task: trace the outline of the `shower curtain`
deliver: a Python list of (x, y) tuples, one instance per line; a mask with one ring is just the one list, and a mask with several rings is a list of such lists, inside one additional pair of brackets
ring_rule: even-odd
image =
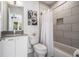
[(52, 12), (53, 11), (49, 10), (48, 11), (44, 13), (41, 17), (42, 17), (41, 20), (41, 41), (39, 41), (43, 44), (47, 46), (47, 52), (48, 50), (47, 54), (48, 58), (49, 57), (53, 56), (53, 20), (52, 16), (53, 18)]

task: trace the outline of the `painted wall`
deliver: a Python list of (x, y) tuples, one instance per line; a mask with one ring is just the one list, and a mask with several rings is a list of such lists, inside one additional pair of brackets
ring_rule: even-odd
[[(23, 0), (22, 5), (24, 8), (24, 13), (23, 17), (24, 15), (23, 24), (24, 34), (29, 34), (27, 35), (32, 36), (33, 33), (37, 34), (36, 35), (35, 39), (37, 39), (38, 41), (39, 37), (39, 26), (40, 12), (46, 13), (44, 12), (47, 11), (49, 9), (48, 6), (47, 6), (44, 4), (40, 3), (37, 1), (24, 1)], [(39, 24), (35, 26), (29, 25), (28, 24), (28, 20), (27, 16), (29, 16), (27, 14), (28, 10), (36, 10), (38, 15), (37, 16), (38, 20), (37, 18), (38, 23)], [(3, 18), (2, 23), (2, 31), (7, 31), (7, 9), (8, 5), (7, 7), (7, 2), (3, 2), (2, 5), (3, 6), (5, 7), (2, 7), (2, 16), (3, 14), (2, 20)]]
[(1, 1), (0, 3), (0, 38), (1, 36)]
[[(24, 5), (22, 5), (24, 8), (24, 19), (23, 20), (24, 24), (23, 22), (24, 28), (23, 26), (24, 32), (25, 34), (32, 35), (34, 33), (36, 33), (37, 35), (37, 37), (39, 37), (39, 6), (39, 2), (37, 2), (27, 1), (29, 2), (25, 1), (21, 3)], [(38, 17), (38, 25), (36, 26), (28, 26), (27, 20), (28, 22), (27, 15), (27, 11), (29, 10), (36, 10), (38, 14), (37, 19)], [(1, 23), (2, 21), (2, 25), (1, 28), (2, 26), (2, 31), (7, 31), (7, 15), (8, 17), (7, 13), (7, 9), (8, 5), (7, 7), (7, 2), (3, 1), (5, 2), (2, 2), (1, 7), (2, 12), (1, 10), (2, 15), (2, 19)], [(37, 33), (38, 33), (38, 34), (37, 34)]]
[(0, 38), (1, 36), (1, 11), (0, 13)]
[[(34, 32), (36, 34), (35, 39), (36, 40), (38, 41), (39, 37), (39, 2), (35, 1), (36, 2), (28, 1), (23, 1), (24, 11), (24, 34), (28, 34), (28, 36), (32, 36)], [(28, 10), (33, 10), (37, 11), (37, 17), (38, 25), (32, 26), (34, 25), (28, 25), (28, 14), (27, 16)]]
[[(73, 1), (75, 2), (71, 1), (66, 1), (68, 2), (58, 2), (53, 6), (52, 7), (53, 13), (54, 19), (53, 17), (54, 31), (54, 41), (55, 41), (65, 44), (78, 48), (79, 48), (79, 1)], [(63, 24), (57, 24), (57, 18), (63, 18)]]
[(3, 2), (2, 0), (1, 5), (1, 12), (2, 18), (1, 16), (2, 21), (1, 19), (2, 24), (1, 22), (2, 27), (1, 25), (2, 28), (0, 29), (3, 31), (7, 31), (7, 6), (8, 6), (6, 1)]
[(42, 12), (43, 13), (47, 12), (49, 8), (47, 5), (40, 2), (39, 3), (39, 8), (40, 14)]

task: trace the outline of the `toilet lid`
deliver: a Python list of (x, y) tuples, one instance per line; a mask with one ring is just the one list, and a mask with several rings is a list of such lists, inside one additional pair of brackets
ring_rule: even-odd
[(34, 45), (34, 48), (40, 50), (46, 50), (47, 49), (45, 45), (41, 44), (38, 44)]

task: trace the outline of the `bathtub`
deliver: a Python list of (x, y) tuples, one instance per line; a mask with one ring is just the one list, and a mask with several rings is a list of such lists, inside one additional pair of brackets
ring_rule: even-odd
[(54, 56), (57, 57), (73, 57), (73, 54), (74, 52), (77, 48), (72, 47), (61, 43), (57, 42), (54, 41), (54, 48), (55, 46), (54, 51)]

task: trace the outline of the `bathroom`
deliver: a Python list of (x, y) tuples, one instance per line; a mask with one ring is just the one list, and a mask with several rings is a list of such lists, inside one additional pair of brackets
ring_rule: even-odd
[(79, 14), (79, 1), (0, 1), (0, 57), (79, 57), (79, 26)]

